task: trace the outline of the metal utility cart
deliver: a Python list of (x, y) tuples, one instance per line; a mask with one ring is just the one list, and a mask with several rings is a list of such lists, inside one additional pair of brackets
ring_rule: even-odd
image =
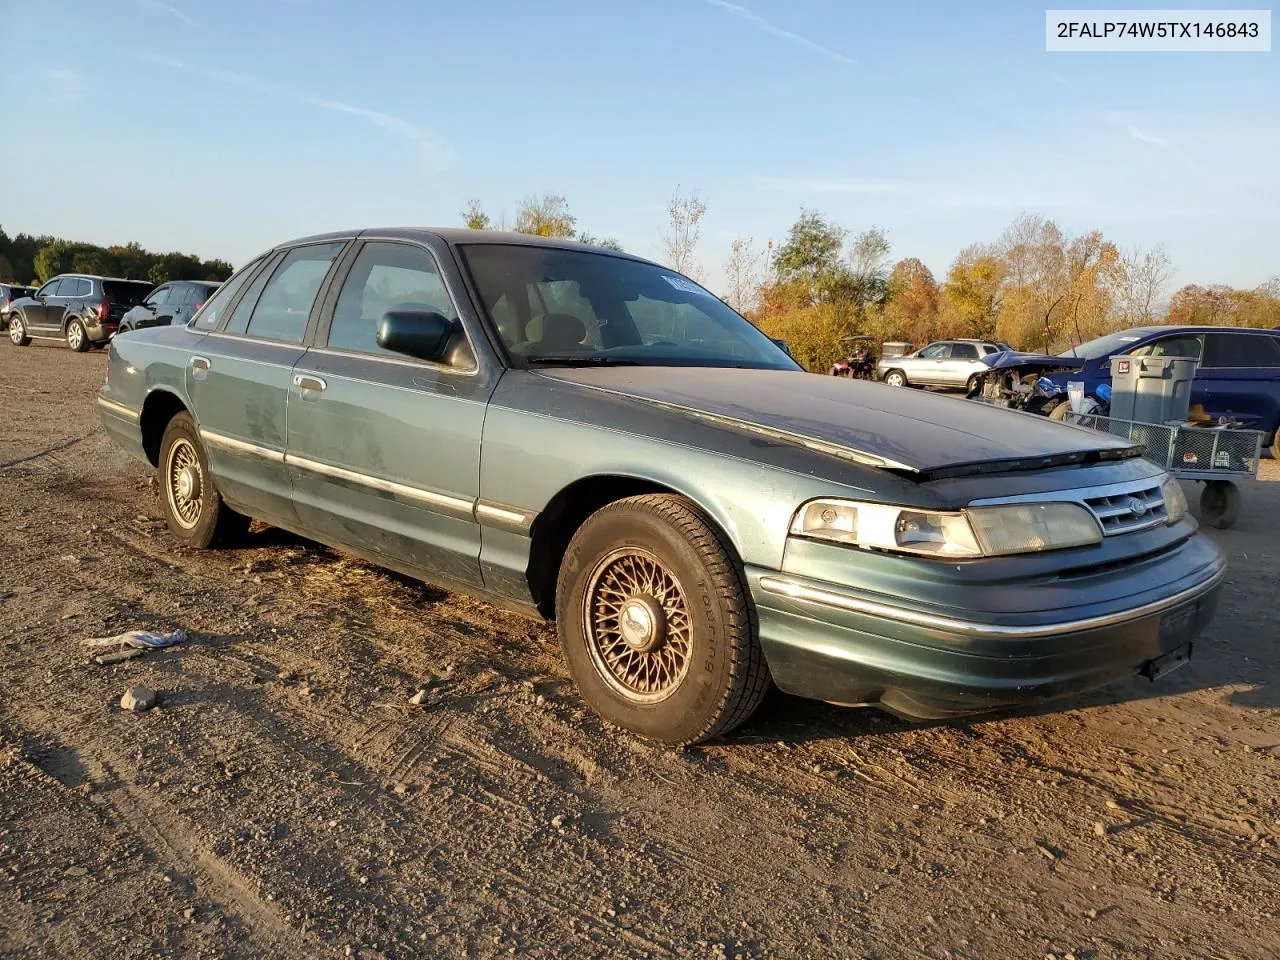
[(1234, 524), (1240, 512), (1241, 499), (1237, 480), (1256, 477), (1259, 467), (1263, 434), (1258, 431), (1217, 426), (1188, 426), (1184, 424), (1156, 424), (1073, 412), (1068, 414), (1067, 422), (1127, 438), (1143, 446), (1145, 458), (1167, 469), (1178, 479), (1198, 481), (1204, 484), (1200, 499), (1201, 519), (1215, 528), (1228, 528)]

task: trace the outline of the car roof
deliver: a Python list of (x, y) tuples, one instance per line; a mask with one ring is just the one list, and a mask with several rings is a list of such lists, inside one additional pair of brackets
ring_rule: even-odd
[(1137, 327), (1116, 331), (1116, 335), (1149, 335), (1161, 333), (1184, 333), (1195, 334), (1215, 332), (1226, 332), (1270, 334), (1274, 335), (1275, 330), (1268, 328), (1236, 327), (1221, 325), (1148, 325), (1150, 326)]
[(304, 244), (356, 238), (374, 238), (418, 240), (433, 238), (443, 241), (451, 246), (470, 244), (498, 244), (543, 247), (568, 250), (587, 250), (604, 253), (631, 260), (648, 263), (653, 262), (632, 254), (582, 243), (570, 238), (553, 238), (508, 231), (478, 230), (462, 227), (382, 227), (345, 231), (337, 231), (304, 237), (278, 244), (273, 250)]
[(78, 278), (103, 281), (134, 283), (147, 284), (153, 286), (157, 286), (145, 280), (138, 280), (116, 277), (111, 277), (82, 273), (69, 272), (58, 274), (45, 283), (58, 279), (65, 278)]

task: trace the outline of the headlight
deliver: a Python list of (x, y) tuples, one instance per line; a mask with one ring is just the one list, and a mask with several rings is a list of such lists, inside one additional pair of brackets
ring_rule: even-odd
[(968, 558), (1044, 551), (1100, 543), (1102, 530), (1087, 509), (1074, 503), (1034, 503), (1002, 505), (957, 511), (932, 511), (852, 501), (823, 499), (809, 502), (799, 510), (791, 526), (791, 534), (868, 548), (948, 558)]
[(1184, 517), (1188, 507), (1185, 495), (1178, 480), (1171, 475), (1165, 481), (1162, 487), (1162, 493), (1167, 514), (1167, 521), (1170, 525), (1176, 523)]

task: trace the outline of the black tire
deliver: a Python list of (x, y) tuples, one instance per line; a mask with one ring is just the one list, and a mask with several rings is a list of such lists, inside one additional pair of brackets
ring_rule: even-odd
[(1051, 408), (1047, 414), (1050, 419), (1065, 423), (1071, 410), (1070, 402), (1064, 400)]
[(966, 383), (965, 390), (966, 397), (971, 397), (976, 395), (980, 392), (983, 382), (984, 374), (974, 374), (969, 377)]
[(911, 386), (903, 370), (897, 369), (892, 369), (887, 371), (884, 377), (884, 381), (887, 385), (902, 387)]
[(1277, 429), (1273, 434), (1268, 448), (1270, 452), (1271, 456), (1274, 460), (1280, 461), (1280, 429)]
[(30, 345), (31, 339), (27, 334), (24, 318), (16, 314), (11, 314), (8, 333), (10, 341), (16, 346), (23, 347)]
[[(194, 420), (187, 412), (179, 412), (166, 425), (161, 444), (157, 470), (162, 502), (170, 534), (185, 545), (199, 549), (228, 544), (240, 539), (247, 531), (251, 519), (236, 512), (224, 503), (214, 484)], [(184, 480), (182, 473), (191, 470)]]
[(68, 345), (73, 351), (80, 353), (87, 352), (92, 345), (86, 329), (81, 320), (72, 317), (67, 323), (64, 334)]
[(557, 589), (557, 627), (569, 669), (583, 698), (604, 720), (645, 737), (672, 745), (687, 745), (712, 739), (743, 723), (758, 708), (772, 682), (758, 642), (757, 620), (741, 567), (724, 539), (690, 500), (674, 495), (645, 495), (618, 501), (599, 509), (575, 532), (561, 564)]
[(1210, 480), (1205, 482), (1200, 499), (1200, 513), (1202, 522), (1218, 529), (1225, 529), (1233, 526), (1239, 516), (1241, 501), (1239, 489), (1234, 482), (1222, 480)]

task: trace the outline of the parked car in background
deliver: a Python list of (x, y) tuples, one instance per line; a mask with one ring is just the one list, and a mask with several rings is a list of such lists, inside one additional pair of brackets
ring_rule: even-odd
[(219, 282), (193, 281), (171, 281), (154, 288), (142, 302), (125, 313), (120, 323), (118, 333), (155, 326), (174, 325), (185, 325), (195, 313), (219, 286)]
[(1140, 673), (1154, 678), (1187, 660), (1191, 641), (1211, 619), (1225, 570), (1222, 552), (1196, 532), (1179, 485), (1128, 440), (927, 394), (807, 374), (763, 333), (694, 281), (641, 258), (528, 235), (463, 230), (358, 230), (297, 240), (268, 251), (227, 281), (188, 326), (145, 329), (113, 341), (98, 402), (107, 434), (156, 468), (168, 527), (177, 542), (200, 549), (241, 534), (253, 516), (404, 573), (483, 595), (514, 609), (555, 619), (567, 665), (584, 699), (607, 721), (668, 744), (703, 742), (746, 721), (771, 687), (836, 703), (877, 703), (908, 718), (935, 719), (1072, 694)]
[(914, 344), (902, 341), (886, 341), (881, 346), (879, 354), (881, 358), (899, 357), (907, 355), (911, 353), (916, 349)]
[(1110, 360), (1117, 355), (1191, 357), (1199, 360), (1190, 400), (1212, 418), (1236, 421), (1240, 427), (1262, 431), (1274, 457), (1280, 458), (1280, 334), (1273, 330), (1203, 326), (1150, 326), (1119, 331), (1082, 344), (1055, 357), (1031, 354), (1012, 354), (989, 359), (995, 368), (979, 390), (990, 400), (1010, 399), (1022, 408), (1063, 420), (1067, 411), (1067, 382), (1083, 382), (1086, 397), (1101, 403), (1108, 401), (1111, 383)]
[(120, 319), (131, 308), (141, 302), (154, 286), (150, 283), (82, 274), (62, 274), (48, 281), (31, 295), (14, 301), (11, 308), (8, 334), (13, 345), (26, 346), (34, 339), (65, 341), (72, 350), (82, 352), (105, 343), (117, 332)]
[(35, 288), (31, 287), (7, 283), (0, 283), (0, 330), (7, 329), (9, 315), (14, 301), (29, 296), (35, 292)]
[(973, 388), (978, 378), (988, 370), (981, 359), (1006, 349), (1004, 345), (991, 341), (957, 339), (933, 342), (913, 353), (897, 357), (882, 357), (877, 364), (878, 378), (893, 386), (927, 386), (966, 389)]

